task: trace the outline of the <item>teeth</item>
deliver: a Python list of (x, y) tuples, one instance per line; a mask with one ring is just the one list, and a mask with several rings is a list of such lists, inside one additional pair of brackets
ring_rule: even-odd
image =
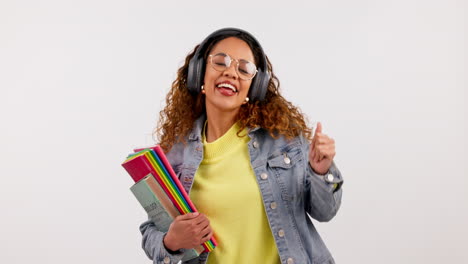
[(222, 83), (220, 84), (216, 87), (222, 88), (220, 87), (227, 88), (228, 88), (235, 92), (237, 92), (236, 88), (232, 85), (227, 83)]

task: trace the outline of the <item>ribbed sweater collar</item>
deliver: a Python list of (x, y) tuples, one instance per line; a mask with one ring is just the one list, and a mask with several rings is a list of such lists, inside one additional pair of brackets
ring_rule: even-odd
[(242, 146), (242, 142), (244, 144), (249, 141), (249, 137), (247, 136), (246, 129), (240, 133), (241, 137), (238, 136), (237, 133), (239, 131), (240, 127), (238, 123), (233, 124), (233, 125), (224, 135), (212, 142), (208, 143), (206, 140), (206, 122), (204, 128), (202, 132), (202, 138), (204, 149), (204, 162), (208, 162), (217, 160), (217, 159), (222, 157), (227, 154), (236, 147)]

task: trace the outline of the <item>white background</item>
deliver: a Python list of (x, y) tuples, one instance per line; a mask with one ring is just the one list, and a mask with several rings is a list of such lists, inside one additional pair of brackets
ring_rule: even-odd
[(147, 217), (129, 190), (132, 181), (120, 165), (132, 147), (153, 144), (151, 134), (171, 83), (188, 52), (214, 30), (228, 26), (240, 27), (255, 35), (272, 61), (285, 97), (299, 106), (312, 122), (322, 121), (325, 132), (337, 140), (336, 161), (345, 178), (343, 202), (338, 215), (330, 223), (318, 223), (317, 227), (338, 263), (468, 263), (468, 200), (466, 78), (466, 2), (461, 0), (329, 1), (237, 1), (183, 2), (85, 0), (81, 1), (4, 1), (0, 2), (0, 215), (0, 263), (151, 263), (140, 248), (141, 236), (137, 227)]

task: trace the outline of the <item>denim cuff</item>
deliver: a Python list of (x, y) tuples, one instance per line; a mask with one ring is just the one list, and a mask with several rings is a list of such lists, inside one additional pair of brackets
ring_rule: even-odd
[(341, 187), (343, 183), (343, 180), (340, 172), (336, 166), (334, 162), (332, 162), (332, 164), (329, 169), (327, 173), (323, 174), (319, 174), (315, 172), (311, 166), (310, 162), (308, 162), (308, 169), (310, 170), (311, 174), (320, 179), (324, 182), (330, 186), (330, 191), (334, 192), (338, 191)]
[(167, 264), (171, 263), (175, 264), (179, 262), (183, 257), (185, 252), (185, 249), (180, 249), (176, 251), (172, 251), (165, 246), (164, 243), (164, 238), (166, 234), (165, 233), (162, 237), (160, 250), (153, 260), (155, 264), (156, 263), (162, 263)]

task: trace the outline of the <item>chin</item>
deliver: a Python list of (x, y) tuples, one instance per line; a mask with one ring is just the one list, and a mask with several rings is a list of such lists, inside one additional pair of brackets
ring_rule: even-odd
[[(223, 112), (229, 112), (238, 111), (242, 105), (231, 102), (227, 102), (223, 100), (224, 101), (221, 100), (214, 102), (211, 102), (211, 107), (212, 107), (218, 111)], [(207, 103), (207, 108), (210, 107)]]

